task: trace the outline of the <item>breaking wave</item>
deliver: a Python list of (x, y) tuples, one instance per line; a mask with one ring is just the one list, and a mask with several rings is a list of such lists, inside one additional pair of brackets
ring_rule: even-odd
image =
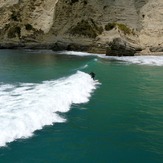
[(116, 60), (123, 61), (134, 64), (149, 65), (159, 66), (163, 66), (163, 56), (135, 56), (131, 57), (109, 57), (114, 59)]
[(126, 63), (134, 64), (149, 65), (159, 66), (163, 66), (163, 56), (139, 56), (119, 57), (111, 56), (107, 56), (104, 54), (98, 54), (83, 52), (67, 51), (63, 51), (59, 53), (62, 54), (70, 55), (83, 56), (93, 56), (105, 59), (112, 60), (122, 61)]
[[(132, 64), (149, 65), (159, 66), (163, 66), (163, 56), (127, 56), (121, 57), (111, 56), (107, 56), (104, 54), (100, 54), (84, 52), (70, 51), (60, 51), (56, 52), (51, 50), (41, 50), (39, 51), (36, 52), (38, 53), (42, 53), (42, 52), (46, 53), (45, 52), (49, 54), (59, 54), (68, 55), (79, 56), (83, 57), (90, 56), (106, 59), (111, 60), (122, 61), (126, 63)], [(37, 53), (34, 51), (32, 52), (34, 52)], [(31, 51), (30, 52), (31, 54)]]
[(57, 80), (53, 81), (46, 81), (42, 83), (38, 84), (32, 83), (23, 83), (16, 85), (3, 84), (2, 82), (0, 85), (0, 132), (1, 130), (0, 137), (0, 146), (4, 146), (8, 143), (20, 138), (27, 138), (33, 135), (34, 131), (42, 129), (46, 125), (51, 125), (55, 123), (63, 122), (67, 121), (63, 117), (59, 116), (58, 112), (65, 112), (69, 111), (72, 104), (79, 104), (88, 102), (92, 92), (96, 89), (98, 82), (93, 80), (89, 75), (83, 72), (78, 71), (78, 72), (71, 76)]

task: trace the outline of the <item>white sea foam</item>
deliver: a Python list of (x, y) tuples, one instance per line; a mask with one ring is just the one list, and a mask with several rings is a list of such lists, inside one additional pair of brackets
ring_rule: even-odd
[(57, 53), (67, 55), (81, 56), (102, 56), (100, 55), (105, 56), (104, 54), (99, 54), (84, 52), (70, 51), (61, 51)]
[(53, 81), (47, 81), (40, 84), (27, 84), (23, 83), (18, 85), (10, 85), (0, 84), (0, 146), (4, 146), (8, 143), (20, 138), (27, 138), (33, 135), (34, 131), (41, 129), (46, 125), (51, 125), (58, 122), (63, 122), (66, 120), (60, 116), (59, 116), (58, 112), (65, 112), (69, 111), (72, 104), (77, 104), (84, 103), (88, 102), (92, 92), (95, 89), (98, 82), (93, 80), (89, 75), (83, 72), (78, 71), (77, 73), (69, 77)]
[(135, 56), (123, 57), (107, 56), (104, 54), (99, 54), (91, 53), (83, 52), (67, 51), (63, 51), (59, 53), (62, 54), (70, 55), (83, 56), (93, 56), (105, 59), (113, 60), (122, 61), (126, 63), (135, 64), (148, 65), (163, 66), (163, 56)]
[(112, 57), (113, 59), (121, 61), (125, 61), (126, 62), (135, 64), (148, 65), (163, 66), (163, 56), (135, 56), (131, 57)]
[(103, 55), (99, 56), (98, 54), (98, 57), (107, 59), (112, 60), (122, 61), (129, 64), (133, 64), (148, 65), (159, 66), (163, 66), (163, 56), (128, 56), (122, 57), (106, 56)]
[(84, 52), (69, 51), (65, 51), (55, 52), (51, 50), (46, 51), (44, 50), (45, 51), (41, 50), (43, 51), (38, 51), (38, 53), (44, 53), (42, 52), (46, 53), (45, 52), (49, 54), (57, 54), (55, 53), (67, 55), (81, 56), (85, 57), (83, 56), (92, 56), (101, 58), (111, 60), (123, 61), (123, 62), (131, 64), (150, 65), (159, 66), (163, 66), (163, 56), (133, 56), (119, 57), (111, 56), (107, 56), (104, 54), (100, 54)]

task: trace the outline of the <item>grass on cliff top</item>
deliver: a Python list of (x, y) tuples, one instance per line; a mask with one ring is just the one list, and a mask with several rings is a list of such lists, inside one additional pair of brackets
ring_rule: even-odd
[(93, 20), (93, 19), (88, 20), (90, 21), (84, 20), (83, 19), (80, 23), (79, 21), (76, 26), (71, 29), (70, 28), (70, 32), (69, 30), (70, 34), (75, 35), (83, 36), (91, 38), (95, 38), (104, 31), (103, 30), (103, 29), (100, 25), (100, 27), (97, 25), (96, 24)]
[(120, 30), (126, 35), (127, 34), (135, 34), (133, 32), (127, 25), (118, 23), (109, 23), (105, 25), (105, 30), (107, 31), (111, 30), (116, 27)]

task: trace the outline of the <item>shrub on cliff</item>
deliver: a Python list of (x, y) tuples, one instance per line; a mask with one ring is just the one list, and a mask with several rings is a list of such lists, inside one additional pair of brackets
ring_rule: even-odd
[(69, 4), (72, 5), (77, 2), (79, 2), (79, 0), (70, 0)]
[(125, 33), (123, 34), (131, 34), (132, 33), (131, 29), (124, 24), (117, 24), (118, 28), (122, 31)]
[[(74, 5), (75, 3), (80, 2), (79, 0), (70, 0), (65, 3), (68, 3), (71, 5)], [(87, 5), (88, 1), (87, 3), (87, 0), (82, 0), (84, 1), (81, 1), (84, 5)]]
[(109, 31), (116, 27), (116, 23), (109, 23), (105, 25), (105, 30), (108, 31)]
[(11, 20), (16, 21), (20, 21), (21, 20), (20, 16), (21, 18), (21, 14), (18, 12), (13, 11), (11, 15)]
[(116, 27), (120, 30), (125, 34), (133, 34), (132, 30), (126, 25), (125, 24), (115, 23), (109, 23), (105, 25), (105, 30), (107, 31), (111, 30)]
[(95, 38), (99, 35), (97, 34), (101, 34), (103, 30), (103, 28), (96, 25), (96, 24), (91, 18), (89, 21), (85, 20), (81, 20), (83, 21), (77, 23), (77, 25), (69, 30), (69, 33), (73, 35), (86, 36), (84, 37)]
[(32, 30), (33, 28), (31, 24), (26, 24), (25, 26), (26, 30)]
[(8, 38), (13, 38), (17, 36), (20, 38), (21, 32), (21, 28), (17, 26), (10, 28), (8, 32)]
[(93, 19), (90, 19), (91, 24), (94, 30), (95, 30), (97, 34), (101, 34), (103, 31), (103, 27), (102, 26), (98, 26), (94, 21)]

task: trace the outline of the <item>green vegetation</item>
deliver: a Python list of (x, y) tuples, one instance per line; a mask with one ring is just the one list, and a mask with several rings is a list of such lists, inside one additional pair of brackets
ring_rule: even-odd
[[(75, 4), (75, 3), (79, 2), (79, 0), (70, 0), (66, 2), (69, 3), (71, 5)], [(81, 1), (84, 5), (87, 5), (88, 1), (87, 3), (87, 0), (82, 0), (84, 1)]]
[(70, 34), (75, 35), (83, 36), (92, 38), (96, 38), (99, 33), (100, 35), (103, 31), (103, 28), (96, 25), (96, 24), (93, 20), (93, 19), (88, 20), (90, 21), (83, 20), (80, 22), (78, 22), (76, 26), (71, 29), (70, 30)]
[(12, 20), (17, 21), (18, 21), (18, 19), (16, 15), (12, 14), (11, 17)]
[(32, 30), (33, 28), (31, 24), (26, 24), (25, 26), (26, 30)]
[(101, 26), (97, 26), (97, 25), (92, 18), (91, 20), (90, 18), (90, 21), (92, 25), (92, 26), (96, 32), (96, 33), (101, 34), (103, 31), (103, 27)]
[(79, 1), (80, 0), (71, 0), (72, 3), (75, 3)]
[(123, 34), (131, 34), (132, 32), (130, 28), (123, 24), (117, 24), (118, 28), (122, 31), (125, 33)]
[(70, 3), (70, 5), (72, 5), (77, 2), (79, 2), (79, 0), (71, 0)]
[(85, 0), (83, 1), (84, 5), (87, 5), (88, 4), (87, 0)]
[(20, 19), (20, 13), (13, 11), (11, 15), (11, 20), (15, 21), (19, 21)]
[(110, 30), (111, 30), (116, 27), (120, 30), (126, 35), (127, 34), (133, 34), (133, 31), (128, 27), (126, 26), (128, 25), (116, 23), (107, 23), (109, 24), (105, 25), (105, 30), (109, 31)]
[(108, 31), (109, 31), (116, 27), (116, 23), (107, 23), (109, 24), (105, 25), (105, 30)]
[(20, 39), (21, 32), (21, 28), (16, 26), (16, 27), (9, 28), (11, 29), (8, 31), (8, 36), (9, 38), (13, 38), (17, 36), (17, 34)]
[(75, 27), (71, 29), (70, 33), (73, 35), (78, 35), (83, 36), (81, 35), (86, 36), (92, 38), (94, 38), (98, 35), (96, 33), (88, 22), (89, 21), (82, 20), (81, 22), (77, 23), (77, 25)]

